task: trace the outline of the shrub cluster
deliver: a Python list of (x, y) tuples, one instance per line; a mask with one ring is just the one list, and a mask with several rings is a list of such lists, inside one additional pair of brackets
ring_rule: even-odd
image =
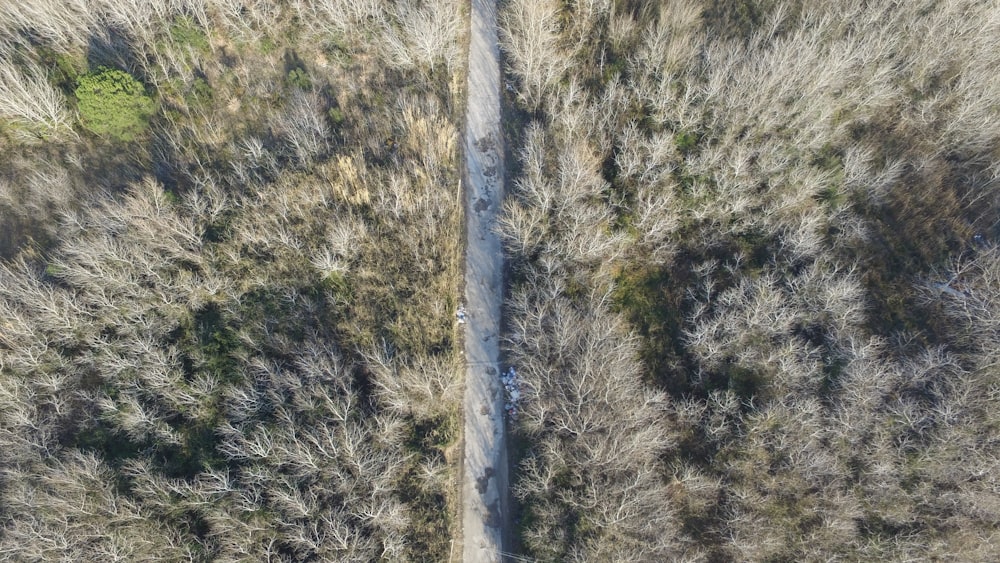
[(105, 68), (101, 68), (79, 78), (75, 94), (82, 125), (88, 130), (98, 135), (107, 136), (120, 141), (132, 141), (148, 128), (150, 118), (154, 112), (154, 101), (147, 95), (144, 86), (136, 79), (124, 71)]

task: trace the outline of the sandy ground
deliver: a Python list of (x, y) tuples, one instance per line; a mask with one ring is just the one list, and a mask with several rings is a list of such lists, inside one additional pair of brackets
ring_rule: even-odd
[(506, 442), (504, 431), (503, 395), (498, 360), (498, 340), (503, 289), (503, 256), (500, 242), (493, 229), (503, 194), (503, 148), (500, 123), (500, 73), (495, 0), (472, 0), (465, 141), (466, 168), (464, 177), (467, 226), (467, 242), (465, 264), (465, 304), (468, 317), (464, 332), (464, 351), (467, 369), (464, 403), (464, 459), (462, 487), (463, 562), (501, 562), (504, 532), (508, 520)]

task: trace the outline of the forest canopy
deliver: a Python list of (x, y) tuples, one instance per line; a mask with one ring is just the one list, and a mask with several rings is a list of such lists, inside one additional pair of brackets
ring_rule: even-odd
[[(499, 3), (508, 194), (498, 224), (508, 269), (502, 338), (505, 369), (516, 368), (520, 397), (511, 432), (512, 553), (538, 561), (990, 561), (1000, 552), (1000, 78), (1000, 5), (994, 0), (504, 0)], [(15, 561), (446, 561), (458, 553), (464, 359), (454, 313), (461, 307), (463, 243), (462, 170), (469, 4), (452, 0), (39, 0), (0, 3), (0, 559)]]
[[(13, 561), (305, 561), (444, 560), (454, 528), (459, 374), (453, 345), (461, 214), (458, 204), (457, 98), (458, 5), (444, 0), (415, 4), (325, 2), (95, 1), (4, 3), (0, 10), (0, 251), (0, 558)], [(413, 26), (435, 15), (433, 50), (414, 41)]]
[(1000, 172), (1000, 81), (997, 76), (1000, 11), (996, 3), (960, 0), (811, 2), (771, 0), (604, 1), (509, 0), (502, 11), (510, 112), (518, 162), (502, 227), (512, 266), (506, 345), (526, 389), (516, 433), (524, 451), (512, 481), (522, 509), (520, 535), (528, 555), (544, 561), (672, 561), (987, 560), (1000, 551), (998, 386), (996, 282)]

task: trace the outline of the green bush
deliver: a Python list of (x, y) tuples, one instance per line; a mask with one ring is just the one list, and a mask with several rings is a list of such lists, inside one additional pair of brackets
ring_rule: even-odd
[(213, 93), (211, 85), (204, 78), (196, 77), (193, 81), (189, 89), (185, 95), (185, 101), (190, 105), (201, 105), (206, 104), (211, 101), (213, 97)]
[(210, 44), (208, 38), (205, 34), (191, 18), (183, 17), (176, 20), (170, 28), (170, 35), (172, 40), (179, 45), (184, 46), (189, 46), (200, 52), (204, 53), (210, 51)]
[(338, 127), (342, 125), (345, 121), (345, 117), (341, 109), (333, 107), (328, 110), (328, 115), (331, 121), (334, 125)]
[(79, 78), (75, 92), (78, 102), (78, 109), (83, 127), (98, 135), (108, 136), (121, 141), (131, 141), (147, 129), (149, 120), (154, 110), (154, 102), (146, 93), (144, 86), (127, 72), (102, 67)]
[(287, 74), (287, 82), (290, 86), (304, 90), (310, 89), (311, 84), (311, 80), (307, 72), (302, 68), (294, 68)]
[(696, 133), (688, 131), (677, 132), (674, 139), (677, 148), (681, 153), (686, 155), (695, 149), (699, 140)]

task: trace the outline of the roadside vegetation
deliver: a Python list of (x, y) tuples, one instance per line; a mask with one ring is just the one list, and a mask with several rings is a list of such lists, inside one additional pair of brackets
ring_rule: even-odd
[(988, 69), (1000, 68), (1000, 10), (995, 3), (966, 0), (812, 2), (769, 0), (590, 1), (508, 0), (501, 11), (512, 116), (523, 121), (514, 180), (501, 227), (512, 268), (505, 352), (522, 380), (522, 408), (515, 429), (526, 449), (511, 483), (521, 506), (519, 535), (528, 555), (544, 561), (667, 561), (986, 560), (1000, 550), (1000, 377), (996, 343), (1000, 326), (1000, 201), (1000, 78)]
[(460, 371), (454, 347), (461, 223), (456, 123), (462, 10), (451, 0), (401, 2), (206, 0), (151, 2), (41, 0), (0, 6), (0, 451), (0, 558), (12, 561), (445, 561), (454, 528)]

